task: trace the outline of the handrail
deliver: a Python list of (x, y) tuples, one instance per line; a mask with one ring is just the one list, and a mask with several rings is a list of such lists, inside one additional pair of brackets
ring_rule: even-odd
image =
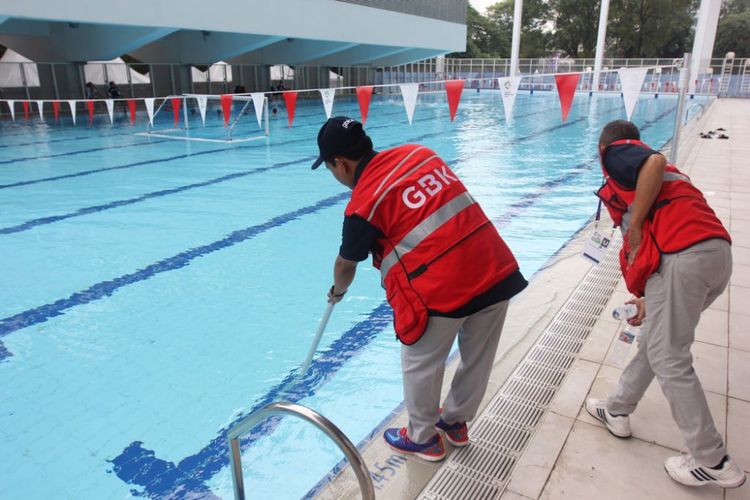
[(314, 425), (332, 439), (343, 452), (351, 465), (359, 484), (363, 500), (375, 500), (375, 494), (370, 474), (364, 461), (356, 448), (340, 429), (329, 420), (315, 411), (304, 406), (284, 401), (278, 401), (267, 405), (246, 417), (233, 427), (227, 433), (230, 451), (234, 494), (235, 500), (245, 500), (245, 493), (242, 472), (239, 437), (250, 430), (267, 417), (279, 414), (290, 414), (301, 418)]

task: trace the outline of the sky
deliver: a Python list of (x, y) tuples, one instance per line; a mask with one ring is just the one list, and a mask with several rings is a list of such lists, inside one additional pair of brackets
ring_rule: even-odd
[(483, 14), (484, 14), (486, 7), (495, 4), (500, 0), (469, 0), (469, 3), (478, 11)]

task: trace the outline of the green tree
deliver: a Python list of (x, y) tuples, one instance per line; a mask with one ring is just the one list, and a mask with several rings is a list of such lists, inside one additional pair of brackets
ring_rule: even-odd
[(508, 57), (510, 53), (510, 38), (496, 25), (469, 5), (467, 12), (467, 39), (465, 52), (449, 54), (448, 57), (469, 58), (496, 57)]
[(551, 0), (550, 5), (554, 12), (554, 33), (552, 39), (555, 49), (570, 57), (579, 58), (594, 58), (598, 31), (600, 6), (600, 0)]
[(750, 0), (734, 0), (724, 2), (718, 25), (716, 39), (714, 47), (714, 57), (723, 57), (728, 52), (733, 51), (738, 58), (750, 57)]
[(610, 5), (608, 35), (609, 52), (616, 57), (679, 57), (692, 48), (694, 19), (698, 5), (697, 0), (613, 0)]
[[(520, 51), (519, 58), (536, 58), (543, 57), (550, 52), (553, 37), (548, 25), (553, 19), (549, 1), (541, 0), (525, 0), (523, 6)], [(487, 8), (487, 18), (494, 25), (507, 37), (507, 46), (511, 48), (512, 38), (514, 4), (513, 0), (503, 0)]]

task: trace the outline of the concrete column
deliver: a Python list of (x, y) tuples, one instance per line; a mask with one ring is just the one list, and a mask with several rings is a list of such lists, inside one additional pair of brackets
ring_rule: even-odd
[(598, 90), (603, 57), (606, 43), (606, 35), (608, 19), (609, 0), (602, 0), (600, 12), (598, 32), (597, 43), (595, 57), (592, 90)]
[(695, 92), (695, 82), (698, 78), (699, 74), (707, 72), (712, 54), (716, 35), (721, 4), (721, 0), (701, 0), (699, 11), (692, 53), (690, 69), (689, 84), (689, 91), (691, 94)]
[(518, 63), (520, 47), (521, 28), (522, 20), (523, 0), (514, 0), (514, 16), (512, 38), (511, 65), (511, 76), (515, 76), (518, 72)]

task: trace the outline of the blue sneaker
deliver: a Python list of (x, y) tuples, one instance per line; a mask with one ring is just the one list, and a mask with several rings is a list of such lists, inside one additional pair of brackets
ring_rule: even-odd
[(413, 454), (427, 461), (439, 461), (445, 458), (446, 452), (440, 434), (436, 433), (427, 443), (421, 444), (412, 442), (407, 435), (407, 429), (404, 427), (400, 429), (394, 428), (387, 429), (384, 433), (384, 438), (387, 444), (393, 449), (398, 452), (406, 454)]
[(468, 430), (465, 422), (461, 423), (447, 424), (441, 417), (436, 426), (439, 430), (443, 432), (447, 441), (456, 447), (463, 447), (469, 444)]

